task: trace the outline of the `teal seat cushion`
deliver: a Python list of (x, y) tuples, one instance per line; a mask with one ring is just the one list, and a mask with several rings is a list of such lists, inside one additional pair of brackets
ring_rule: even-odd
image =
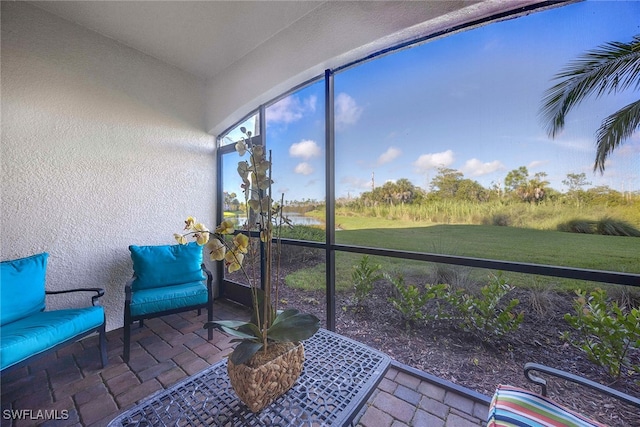
[(131, 314), (134, 316), (149, 314), (186, 307), (205, 304), (208, 300), (208, 291), (206, 285), (201, 281), (178, 285), (166, 286), (161, 288), (147, 289), (143, 289), (132, 293), (131, 307)]
[(202, 247), (193, 242), (185, 245), (141, 246), (129, 246), (133, 263), (134, 272), (136, 277), (131, 286), (134, 291), (175, 285), (205, 280), (201, 268), (203, 257), (203, 251)]
[(4, 369), (22, 361), (32, 356), (46, 351), (60, 343), (73, 337), (96, 328), (103, 324), (105, 318), (103, 307), (99, 306), (93, 306), (84, 308), (39, 312), (14, 322), (2, 325), (0, 340), (0, 369)]
[(0, 325), (4, 325), (39, 312), (45, 309), (45, 279), (48, 254), (43, 253), (28, 257), (0, 263)]

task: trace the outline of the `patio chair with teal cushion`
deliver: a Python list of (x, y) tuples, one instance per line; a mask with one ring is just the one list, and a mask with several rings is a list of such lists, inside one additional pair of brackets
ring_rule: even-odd
[[(194, 242), (184, 245), (146, 246), (129, 246), (133, 263), (133, 276), (125, 286), (124, 335), (124, 361), (129, 362), (130, 348), (131, 324), (137, 321), (143, 327), (143, 320), (193, 310), (207, 309), (209, 321), (213, 320), (213, 302), (212, 273), (203, 265), (203, 249)], [(212, 339), (213, 330), (208, 329), (208, 340)]]
[[(104, 309), (98, 303), (99, 298), (105, 294), (102, 288), (86, 288), (52, 291), (45, 291), (45, 282), (48, 254), (42, 253), (0, 263), (0, 371), (4, 372), (26, 366), (36, 359), (59, 349), (96, 332), (99, 337), (100, 355), (102, 368), (107, 365), (105, 321)], [(46, 307), (46, 296), (54, 294), (67, 294), (75, 292), (93, 293), (90, 306), (51, 310)]]

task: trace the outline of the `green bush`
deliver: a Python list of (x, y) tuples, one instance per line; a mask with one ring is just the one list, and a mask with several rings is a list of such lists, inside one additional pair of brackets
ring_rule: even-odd
[(357, 305), (361, 305), (365, 298), (370, 294), (373, 289), (374, 283), (384, 277), (379, 272), (382, 268), (380, 264), (371, 264), (367, 255), (365, 255), (360, 260), (359, 264), (354, 266), (351, 277), (353, 282), (354, 290), (354, 298)]
[(405, 328), (410, 329), (411, 325), (419, 321), (436, 319), (436, 315), (429, 315), (423, 310), (428, 301), (435, 299), (442, 298), (446, 292), (447, 286), (443, 284), (435, 285), (427, 285), (423, 292), (418, 286), (405, 284), (403, 276), (399, 275), (394, 278), (385, 274), (385, 278), (391, 282), (394, 287), (395, 292), (395, 296), (389, 298), (389, 301), (395, 309), (399, 311), (405, 323)]
[(481, 222), (485, 225), (502, 226), (510, 226), (511, 224), (511, 219), (508, 214), (502, 213), (495, 213), (489, 219), (485, 219)]
[(458, 321), (458, 325), (464, 330), (477, 335), (484, 340), (499, 337), (518, 328), (524, 317), (522, 312), (517, 314), (513, 311), (519, 303), (519, 299), (512, 299), (505, 304), (501, 304), (502, 299), (513, 289), (506, 281), (501, 274), (491, 277), (490, 282), (481, 288), (481, 295), (477, 297), (469, 294), (463, 290), (449, 291), (445, 294), (445, 299), (454, 309), (456, 313), (452, 318)]
[(581, 219), (574, 219), (563, 223), (558, 224), (557, 229), (558, 231), (567, 232), (587, 234), (594, 234), (595, 230), (595, 222)]
[(302, 225), (296, 225), (291, 227), (283, 227), (281, 233), (281, 237), (289, 239), (312, 241), (321, 242), (325, 240), (325, 231), (318, 227)]
[(633, 348), (640, 348), (640, 310), (635, 308), (626, 312), (621, 309), (616, 302), (608, 302), (606, 291), (597, 288), (587, 296), (586, 291), (576, 290), (577, 297), (574, 303), (575, 315), (565, 314), (565, 321), (579, 332), (579, 340), (572, 340), (568, 332), (563, 333), (562, 337), (584, 352), (590, 360), (606, 369), (611, 377), (616, 379), (620, 377), (625, 366), (640, 373), (640, 366), (631, 364), (627, 357), (629, 350)]
[[(500, 337), (518, 328), (524, 317), (523, 313), (515, 313), (514, 310), (519, 303), (519, 299), (513, 299), (506, 303), (502, 303), (504, 296), (513, 289), (501, 275), (493, 276), (489, 284), (481, 288), (481, 295), (477, 297), (469, 294), (463, 290), (454, 290), (448, 284), (426, 285), (423, 290), (418, 286), (404, 284), (404, 277), (400, 275), (394, 278), (384, 275), (394, 286), (394, 296), (388, 299), (395, 309), (399, 311), (405, 323), (406, 328), (410, 329), (411, 325), (420, 321), (431, 320), (452, 320), (458, 322), (458, 326), (464, 330), (480, 336), (484, 341), (494, 337)], [(434, 313), (430, 313), (424, 308), (431, 299), (435, 301), (436, 305)], [(453, 313), (444, 310), (441, 303), (445, 302), (453, 309)]]
[[(436, 263), (432, 269), (429, 278), (430, 283), (444, 283), (448, 284), (450, 288), (455, 289), (463, 288), (471, 285), (475, 282), (472, 276), (472, 269), (468, 267), (448, 264)], [(436, 253), (444, 253), (440, 251), (433, 251)]]
[(640, 231), (631, 225), (623, 221), (611, 219), (612, 218), (604, 218), (597, 222), (596, 226), (596, 230), (597, 234), (606, 235), (619, 236), (640, 237)]
[(559, 231), (576, 233), (593, 234), (617, 236), (640, 237), (640, 230), (625, 221), (617, 220), (607, 217), (605, 217), (597, 221), (581, 219), (575, 219), (562, 223), (558, 224), (557, 229)]

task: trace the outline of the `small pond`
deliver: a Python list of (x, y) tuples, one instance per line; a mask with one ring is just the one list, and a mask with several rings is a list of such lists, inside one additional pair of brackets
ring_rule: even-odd
[[(294, 225), (312, 226), (319, 225), (325, 224), (320, 220), (316, 218), (307, 216), (303, 214), (296, 212), (287, 212), (285, 215), (291, 222)], [(224, 218), (234, 220), (236, 225), (243, 224), (246, 220), (246, 215), (237, 215), (232, 217), (228, 216)]]

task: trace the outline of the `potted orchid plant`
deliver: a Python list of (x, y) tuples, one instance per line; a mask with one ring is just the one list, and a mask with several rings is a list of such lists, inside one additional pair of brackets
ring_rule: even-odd
[[(302, 313), (295, 309), (277, 310), (277, 291), (280, 280), (279, 274), (274, 274), (275, 280), (271, 277), (274, 270), (274, 244), (279, 243), (281, 226), (289, 224), (282, 211), (282, 203), (274, 202), (272, 197), (271, 160), (271, 151), (268, 156), (264, 147), (251, 142), (251, 132), (242, 127), (243, 137), (234, 147), (240, 156), (249, 155), (249, 160), (239, 161), (237, 170), (242, 180), (242, 188), (245, 198), (247, 209), (254, 212), (247, 212), (247, 223), (243, 231), (236, 231), (233, 221), (225, 220), (212, 232), (203, 224), (190, 217), (185, 221), (185, 233), (175, 235), (176, 241), (185, 245), (190, 237), (200, 245), (207, 245), (211, 260), (223, 261), (229, 273), (241, 271), (250, 284), (253, 305), (252, 317), (249, 322), (232, 320), (207, 322), (205, 328), (218, 328), (235, 337), (234, 341), (239, 342), (228, 359), (235, 365), (250, 364), (259, 351), (266, 354), (269, 349), (283, 343), (297, 343), (311, 337), (319, 328), (319, 319), (314, 315)], [(262, 280), (257, 279), (244, 264), (246, 254), (253, 260), (257, 259), (255, 245), (250, 245), (250, 231), (258, 231), (263, 250), (264, 270)]]

